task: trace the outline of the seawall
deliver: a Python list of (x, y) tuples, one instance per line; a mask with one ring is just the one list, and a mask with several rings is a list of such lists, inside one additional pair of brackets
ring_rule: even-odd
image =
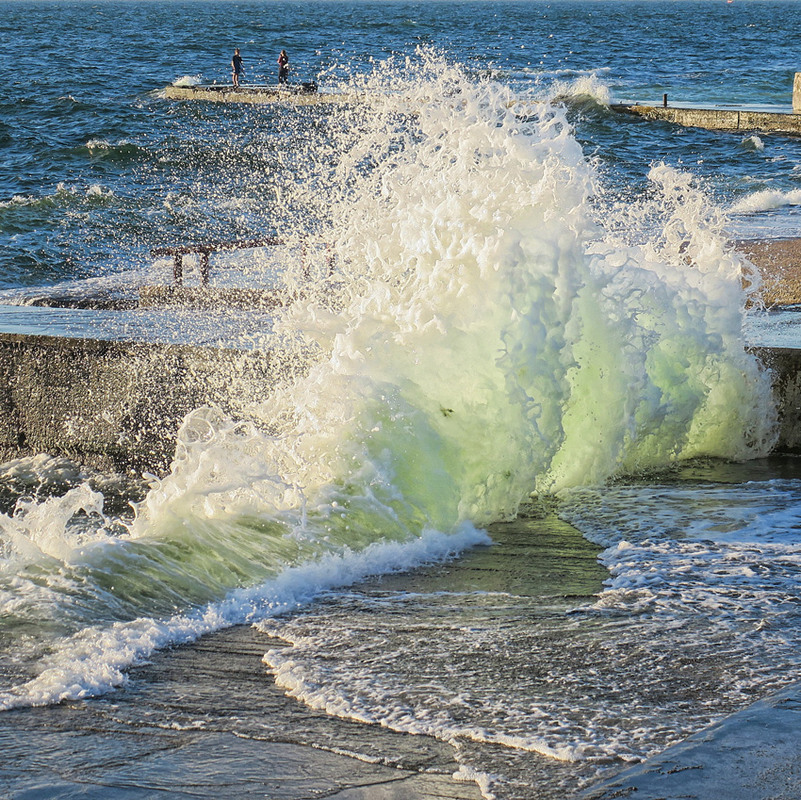
[(66, 456), (86, 466), (104, 470), (162, 473), (169, 466), (179, 425), (187, 412), (204, 404), (215, 404), (231, 412), (251, 397), (265, 397), (270, 391), (269, 362), (265, 355), (208, 347), (150, 344), (0, 333), (0, 461), (38, 453)]
[(716, 130), (749, 132), (756, 131), (796, 135), (801, 135), (801, 113), (780, 113), (756, 111), (752, 110), (684, 108), (668, 106), (636, 105), (615, 104), (610, 107), (615, 111), (640, 117), (649, 120), (661, 120), (688, 127), (697, 127)]
[(774, 453), (801, 454), (801, 349), (787, 348), (751, 348), (757, 356), (771, 371), (773, 391), (779, 414), (779, 434)]
[[(104, 470), (164, 473), (173, 455), (176, 433), (186, 412), (205, 404), (213, 404), (235, 414), (251, 399), (264, 400), (271, 392), (275, 378), (266, 354), (197, 346), (162, 345), (0, 333), (0, 461), (40, 453), (66, 456), (86, 466)], [(801, 350), (761, 348), (755, 351), (771, 369), (782, 424), (776, 452), (801, 453)]]

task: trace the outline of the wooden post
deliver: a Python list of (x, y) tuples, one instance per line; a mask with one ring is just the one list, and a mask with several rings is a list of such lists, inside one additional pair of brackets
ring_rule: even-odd
[(801, 113), (801, 72), (796, 72), (794, 76), (793, 93), (793, 99), (792, 104), (794, 113)]
[(667, 108), (668, 103), (667, 99), (668, 97), (667, 93), (664, 93), (663, 96), (663, 107), (666, 108)]

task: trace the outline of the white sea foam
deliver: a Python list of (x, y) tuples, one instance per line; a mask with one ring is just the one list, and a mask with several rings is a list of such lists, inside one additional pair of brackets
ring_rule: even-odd
[(466, 782), (476, 784), (485, 800), (495, 800), (495, 795), (492, 790), (493, 784), (498, 780), (495, 776), (479, 771), (474, 768), (464, 765), (460, 765), (460, 768), (451, 776), (458, 782)]
[(0, 464), (0, 480), (10, 480), (39, 485), (75, 483), (85, 474), (75, 462), (63, 457), (54, 457), (44, 453), (19, 458)]
[(69, 528), (68, 523), (77, 514), (103, 516), (103, 496), (84, 483), (68, 491), (65, 495), (42, 502), (22, 498), (17, 502), (14, 515), (9, 517), (0, 513), (0, 527), (4, 531), (3, 556), (10, 561), (12, 554), (19, 560), (35, 563), (51, 558), (63, 561), (70, 561), (77, 548), (81, 548), (89, 542), (106, 539), (103, 526), (93, 526), (87, 529)]
[(750, 214), (784, 207), (801, 205), (801, 190), (795, 190), (785, 191), (781, 190), (765, 189), (753, 193), (744, 197), (733, 203), (729, 209), (730, 214)]
[[(125, 683), (125, 668), (147, 659), (154, 651), (167, 645), (189, 642), (204, 634), (233, 625), (280, 614), (308, 603), (323, 591), (352, 584), (371, 575), (405, 571), (424, 564), (453, 557), (466, 548), (490, 542), (487, 535), (467, 524), (448, 537), (435, 531), (426, 531), (411, 543), (376, 542), (359, 551), (348, 551), (324, 556), (314, 562), (287, 568), (274, 579), (255, 587), (232, 591), (224, 601), (210, 604), (194, 613), (179, 614), (161, 621), (149, 617), (107, 626), (89, 626), (61, 642), (55, 654), (48, 657), (36, 678), (0, 693), (0, 710), (26, 706), (45, 705), (99, 694)], [(120, 546), (108, 541), (75, 549), (75, 543), (62, 541), (61, 555), (69, 548), (68, 558), (73, 562), (91, 560), (94, 551)], [(0, 602), (11, 599), (0, 592)], [(56, 531), (51, 537), (54, 542), (59, 537)]]
[(202, 84), (204, 80), (203, 76), (199, 74), (195, 75), (185, 75), (175, 79), (172, 84), (173, 86), (180, 87), (190, 87)]
[(554, 98), (565, 99), (591, 98), (601, 105), (609, 106), (612, 101), (610, 89), (606, 83), (597, 76), (596, 72), (568, 79), (563, 78), (554, 82), (549, 88), (549, 92)]
[(765, 147), (764, 142), (760, 136), (753, 134), (741, 140), (741, 144), (744, 148), (759, 151), (764, 151)]
[[(310, 639), (292, 637), (285, 626), (264, 621), (258, 625), (259, 629), (292, 645), (288, 648), (270, 649), (263, 658), (271, 668), (276, 684), (288, 694), (312, 708), (333, 716), (381, 726), (404, 733), (431, 736), (456, 744), (461, 740), (497, 745), (516, 750), (535, 753), (559, 760), (572, 761), (581, 757), (581, 746), (565, 744), (555, 746), (542, 737), (531, 733), (511, 733), (489, 726), (486, 720), (474, 717), (467, 723), (459, 722), (457, 715), (451, 716), (445, 708), (462, 706), (459, 697), (450, 697), (443, 687), (434, 687), (429, 684), (430, 698), (441, 710), (437, 710), (418, 698), (411, 699), (415, 689), (408, 685), (405, 693), (396, 685), (397, 694), (377, 682), (377, 673), (371, 670), (361, 675), (347, 659), (338, 659), (335, 669), (343, 669), (343, 674), (320, 672), (318, 660), (308, 658), (323, 642), (315, 636)], [(351, 642), (356, 648), (359, 642)]]
[(42, 196), (22, 195), (15, 195), (9, 200), (0, 202), (0, 209), (18, 206), (30, 206), (59, 204), (77, 198), (109, 198), (114, 196), (113, 191), (99, 184), (93, 184), (84, 189), (59, 182), (56, 191), (50, 194)]
[(99, 184), (91, 184), (86, 191), (86, 196), (92, 198), (110, 198), (114, 196), (113, 191)]

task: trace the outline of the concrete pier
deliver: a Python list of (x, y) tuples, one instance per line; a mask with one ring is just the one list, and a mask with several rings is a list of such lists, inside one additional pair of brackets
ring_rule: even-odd
[(740, 109), (717, 109), (685, 108), (669, 106), (615, 104), (610, 107), (617, 112), (640, 117), (649, 120), (665, 121), (688, 127), (698, 127), (713, 130), (744, 132), (752, 132), (757, 131), (793, 135), (801, 135), (801, 113), (778, 113)]
[[(163, 473), (168, 467), (174, 451), (176, 433), (186, 412), (211, 403), (237, 416), (250, 400), (262, 400), (270, 395), (275, 379), (268, 354), (213, 347), (127, 342), (17, 334), (0, 334), (0, 461), (40, 453), (65, 456), (89, 467), (106, 470)], [(754, 352), (773, 370), (775, 392), (780, 412), (780, 434), (777, 452), (801, 454), (801, 350), (760, 348)]]
[(313, 105), (351, 102), (353, 98), (346, 94), (322, 93), (315, 91), (304, 91), (303, 85), (287, 87), (246, 85), (235, 88), (231, 85), (213, 85), (179, 86), (169, 85), (162, 90), (164, 98), (176, 100), (206, 101), (227, 103), (268, 104), (283, 103), (295, 105)]

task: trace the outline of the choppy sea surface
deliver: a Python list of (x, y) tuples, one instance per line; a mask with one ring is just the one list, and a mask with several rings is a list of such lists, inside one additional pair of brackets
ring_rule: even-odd
[[(286, 245), (213, 258), (214, 284), (306, 289), (276, 313), (168, 319), (127, 309), (124, 334), (148, 339), (173, 324), (192, 342), (224, 341), (294, 366), (261, 387), (231, 385), (240, 414), (202, 407), (186, 417), (170, 474), (145, 480), (93, 473), (46, 453), (0, 465), (0, 734), (20, 748), (20, 716), (58, 704), (100, 708), (158, 651), (224, 628), (253, 623), (264, 638), (265, 679), (286, 696), (286, 705), (258, 723), (258, 740), (292, 741), (390, 766), (413, 763), (421, 736), (453, 749), (455, 780), (474, 783), (486, 798), (565, 798), (801, 677), (799, 604), (801, 476), (794, 459), (767, 459), (776, 431), (769, 376), (745, 345), (759, 339), (794, 345), (792, 316), (777, 326), (742, 287), (747, 263), (731, 242), (743, 238), (795, 236), (801, 203), (801, 140), (685, 129), (619, 116), (610, 105), (634, 101), (791, 110), (801, 4), (768, 0), (615, 2), (34, 2), (0, 3), (0, 325), (69, 335), (70, 328), (113, 327), (108, 317), (74, 308), (31, 308), (43, 299), (107, 296), (124, 305), (144, 284), (169, 282), (170, 264), (151, 255), (152, 248), (194, 241), (280, 238)], [(169, 101), (161, 90), (173, 81), (227, 83), (233, 47), (243, 51), (246, 83), (275, 83), (279, 50), (290, 52), (291, 80), (366, 99), (333, 106), (215, 104)], [(36, 770), (24, 757), (0, 765), (11, 787), (30, 786)], [(356, 721), (368, 734), (343, 746), (336, 730)], [(191, 723), (164, 715), (164, 730)], [(211, 695), (209, 715), (225, 707)]]

